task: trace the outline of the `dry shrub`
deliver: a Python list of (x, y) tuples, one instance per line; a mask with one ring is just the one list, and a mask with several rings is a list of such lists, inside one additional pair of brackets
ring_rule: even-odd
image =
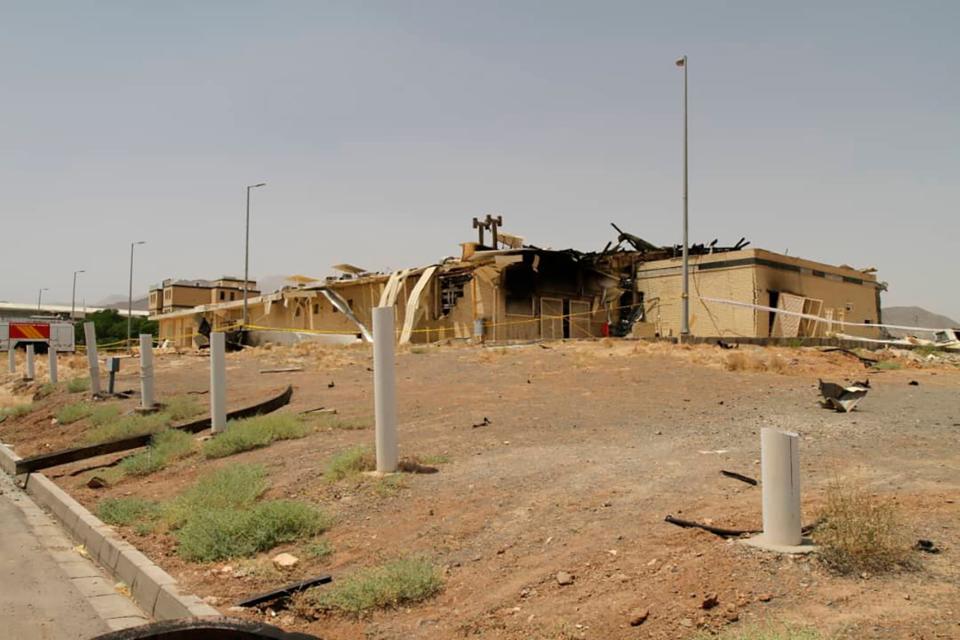
[(896, 506), (891, 500), (870, 495), (864, 489), (846, 481), (837, 480), (831, 483), (826, 489), (826, 503), (820, 514), (820, 523), (813, 532), (814, 541), (820, 548), (820, 559), (831, 569), (842, 574), (865, 572), (881, 573), (904, 569), (913, 568), (908, 540)]
[(725, 354), (723, 360), (723, 367), (729, 371), (746, 371), (786, 373), (789, 367), (789, 363), (783, 357), (776, 353), (767, 353), (738, 350), (734, 350)]
[(729, 371), (744, 371), (752, 369), (752, 359), (745, 353), (737, 350), (727, 353), (724, 357), (723, 364), (725, 369)]
[(770, 353), (767, 358), (766, 363), (766, 370), (781, 374), (786, 372), (788, 367), (788, 362), (777, 353)]

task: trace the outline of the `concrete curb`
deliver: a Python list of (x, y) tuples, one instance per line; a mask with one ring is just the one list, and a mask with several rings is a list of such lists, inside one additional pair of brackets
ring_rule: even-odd
[[(105, 524), (43, 474), (34, 473), (22, 476), (24, 489), (37, 503), (52, 512), (74, 538), (85, 546), (90, 557), (117, 579), (130, 587), (132, 598), (147, 613), (157, 620), (219, 616), (220, 612), (205, 603), (196, 596), (181, 592), (176, 580), (129, 543), (118, 537), (112, 528)], [(14, 475), (16, 461), (21, 458), (7, 446), (0, 444), (0, 468), (9, 475)]]

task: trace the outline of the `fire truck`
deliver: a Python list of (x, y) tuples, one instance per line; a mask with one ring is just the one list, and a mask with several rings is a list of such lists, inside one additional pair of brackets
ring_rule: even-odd
[(27, 344), (34, 344), (37, 352), (44, 352), (49, 348), (53, 348), (60, 352), (75, 352), (75, 338), (74, 327), (72, 323), (56, 319), (29, 319), (6, 319), (0, 320), (0, 352), (7, 351), (11, 348), (25, 348)]

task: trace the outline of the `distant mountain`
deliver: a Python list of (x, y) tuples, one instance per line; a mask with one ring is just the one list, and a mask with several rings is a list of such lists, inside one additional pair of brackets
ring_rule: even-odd
[[(951, 328), (960, 327), (960, 323), (948, 317), (939, 315), (917, 306), (903, 306), (901, 307), (885, 307), (882, 311), (882, 319), (884, 324), (890, 324), (931, 328)], [(896, 337), (901, 337), (910, 333), (906, 331), (893, 329), (889, 332)], [(930, 338), (929, 334), (921, 334), (921, 337)]]
[[(126, 309), (128, 305), (128, 296), (119, 294), (109, 296), (89, 306), (97, 307), (120, 309)], [(132, 305), (133, 310), (148, 310), (149, 306), (149, 297), (133, 298)]]

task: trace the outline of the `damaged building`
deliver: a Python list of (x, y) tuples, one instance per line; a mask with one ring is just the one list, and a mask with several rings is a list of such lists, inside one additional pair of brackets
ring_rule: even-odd
[[(460, 256), (429, 265), (380, 274), (347, 264), (335, 265), (338, 274), (321, 281), (297, 276), (294, 284), (272, 293), (258, 293), (250, 282), (248, 340), (255, 344), (262, 341), (289, 342), (305, 339), (346, 342), (369, 338), (374, 306), (394, 306), (400, 344), (475, 339), (496, 342), (586, 338), (606, 336), (670, 337), (679, 335), (682, 261), (679, 246), (657, 246), (616, 228), (617, 236), (601, 251), (542, 249), (502, 230), (500, 217), (473, 220), (478, 240), (462, 243)], [(835, 334), (875, 337), (878, 333), (868, 325), (879, 323), (879, 298), (882, 287), (873, 271), (828, 265), (754, 248), (742, 239), (732, 246), (718, 246), (717, 242), (690, 247), (690, 328), (692, 335), (708, 337), (820, 337)], [(183, 307), (154, 303), (183, 280), (151, 291), (151, 317), (159, 322), (161, 340), (182, 348), (192, 345), (211, 330), (236, 329), (242, 320), (242, 296), (224, 287), (242, 288), (242, 281), (227, 279), (210, 283), (202, 303)]]

